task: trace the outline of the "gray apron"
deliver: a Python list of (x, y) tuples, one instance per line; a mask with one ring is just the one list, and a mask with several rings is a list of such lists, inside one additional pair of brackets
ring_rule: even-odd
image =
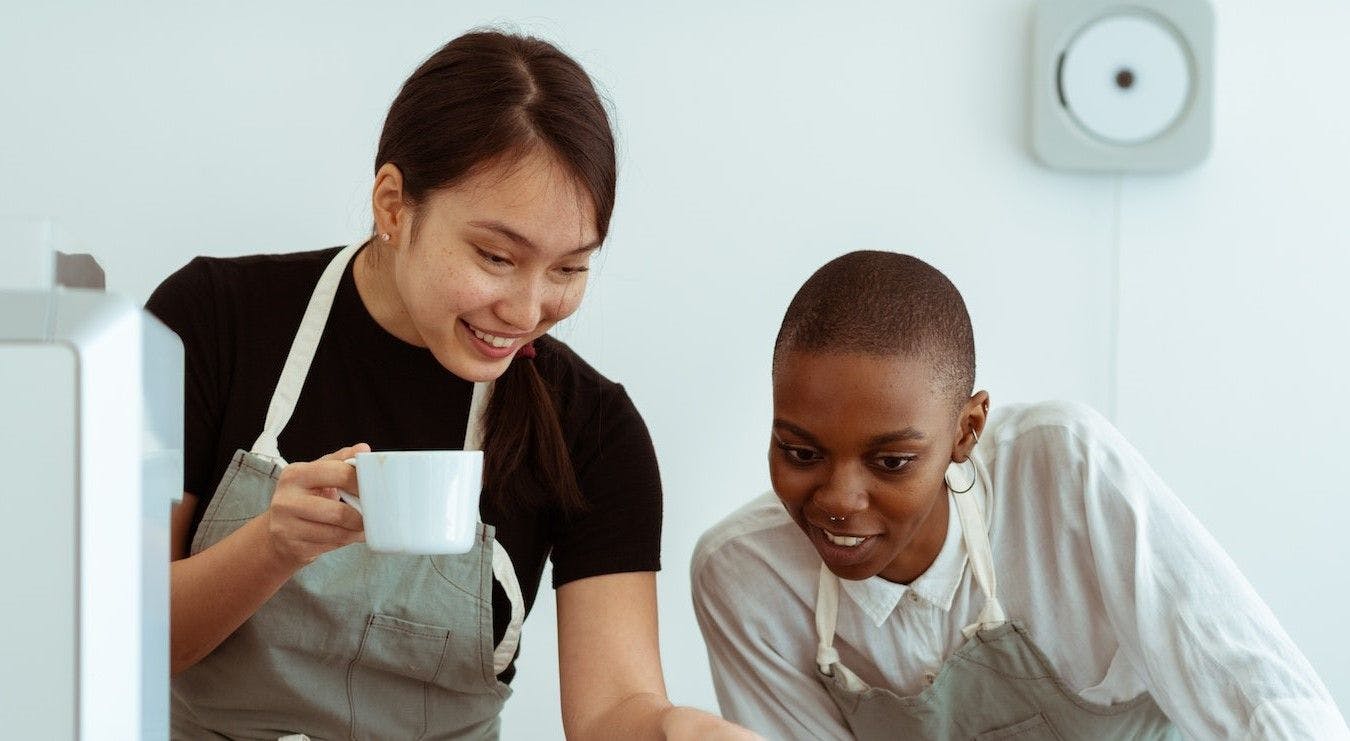
[(1178, 739), (1171, 723), (1147, 692), (1127, 702), (1103, 706), (1084, 700), (1063, 683), (1020, 623), (1007, 619), (996, 595), (996, 580), (985, 520), (974, 493), (952, 492), (974, 578), (986, 600), (976, 622), (962, 629), (966, 639), (919, 694), (903, 698), (883, 688), (870, 687), (844, 665), (833, 645), (838, 607), (838, 578), (822, 564), (816, 608), (818, 679), (823, 683), (857, 739), (1015, 739), (1021, 741), (1048, 739)]
[[(497, 738), (500, 711), (511, 690), (496, 677), (513, 659), (523, 619), (523, 598), (508, 555), (495, 541), (493, 527), (479, 523), (477, 540), (469, 554), (442, 556), (406, 556), (374, 553), (361, 543), (328, 552), (300, 570), (210, 655), (172, 679), (172, 738), (177, 739), (230, 738), (270, 739), (299, 734), (316, 739), (390, 739)], [(264, 428), (251, 452), (237, 451), (205, 513), (190, 547), (194, 555), (218, 542), (267, 509), (284, 465), (276, 439), (289, 421), (325, 325), (340, 278), (357, 246), (341, 250), (326, 268), (312, 296), (270, 404)], [(501, 644), (493, 646), (492, 578), (495, 574), (511, 601), (511, 621)], [(475, 383), (464, 449), (480, 449), (482, 416), (491, 388)]]

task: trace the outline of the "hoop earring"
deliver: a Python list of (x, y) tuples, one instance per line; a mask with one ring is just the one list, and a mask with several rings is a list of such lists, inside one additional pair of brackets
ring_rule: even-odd
[[(973, 487), (976, 481), (977, 475), (977, 470), (972, 458), (969, 454), (965, 462), (970, 464), (970, 472), (969, 482), (964, 489), (957, 490), (951, 483), (947, 473), (944, 473), (944, 482), (949, 490), (955, 494), (961, 494), (969, 492)], [(955, 466), (960, 464), (951, 464)]]

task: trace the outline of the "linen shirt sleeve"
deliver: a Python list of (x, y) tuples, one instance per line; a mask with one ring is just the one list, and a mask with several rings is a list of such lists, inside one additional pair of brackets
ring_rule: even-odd
[(779, 578), (768, 562), (735, 542), (716, 544), (706, 536), (698, 543), (691, 565), (692, 598), (696, 617), (705, 641), (719, 707), (724, 717), (771, 739), (850, 739), (854, 738), (837, 706), (814, 675), (813, 641), (793, 640), (784, 626), (797, 626), (799, 630), (814, 624), (810, 610), (792, 602), (791, 591)]
[(1106, 421), (1089, 411), (1085, 422), (1070, 429), (1065, 476), (1077, 474), (1086, 518), (1086, 532), (1105, 606), (1121, 648), (1160, 707), (1188, 738), (1348, 738), (1350, 733), (1323, 683), (1272, 613), (1225, 552), (1131, 445)]

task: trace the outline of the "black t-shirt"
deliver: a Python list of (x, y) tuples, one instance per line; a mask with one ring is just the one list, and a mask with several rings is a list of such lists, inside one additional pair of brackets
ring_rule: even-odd
[[(318, 277), (340, 248), (310, 252), (225, 259), (198, 257), (164, 281), (152, 295), (146, 307), (183, 339), (186, 366), (184, 489), (199, 499), (189, 537), (195, 530), (236, 449), (249, 450), (261, 432), (270, 400)], [(557, 505), (526, 507), (484, 496), (480, 515), (513, 560), (528, 611), (533, 606), (546, 558), (552, 557), (554, 587), (592, 575), (659, 570), (662, 500), (658, 469), (647, 428), (621, 386), (606, 379), (561, 342), (545, 335), (534, 343), (539, 355), (532, 361), (555, 392), (560, 422), (586, 506), (568, 515)], [(279, 451), (289, 461), (310, 461), (352, 443), (367, 442), (376, 450), (462, 449), (473, 385), (447, 371), (428, 350), (405, 343), (382, 329), (368, 313), (357, 292), (350, 263), (343, 274), (328, 320), (292, 417), (279, 437)], [(499, 584), (493, 583), (494, 633), (499, 642), (509, 619), (509, 602)], [(507, 682), (514, 674), (514, 663), (501, 676)]]

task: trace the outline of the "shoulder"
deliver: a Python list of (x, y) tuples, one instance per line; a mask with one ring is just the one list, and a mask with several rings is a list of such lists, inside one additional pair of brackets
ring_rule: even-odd
[(556, 386), (566, 389), (584, 389), (611, 392), (619, 388), (618, 384), (612, 381), (599, 372), (566, 343), (550, 335), (545, 334), (534, 341), (537, 355), (535, 362), (542, 375)]
[(192, 304), (205, 304), (217, 306), (252, 295), (275, 295), (280, 292), (288, 294), (298, 288), (309, 288), (316, 282), (323, 269), (340, 248), (335, 247), (321, 250), (281, 254), (268, 254), (233, 257), (198, 256), (164, 280), (154, 291), (147, 305), (156, 314)]
[(743, 505), (706, 531), (697, 542), (691, 561), (690, 574), (696, 603), (733, 592), (743, 596), (758, 610), (781, 597), (803, 596), (814, 589), (814, 581), (818, 573), (819, 560), (812, 546), (772, 492), (768, 492)]
[(641, 417), (623, 386), (602, 374), (565, 343), (549, 335), (543, 335), (534, 341), (537, 355), (533, 361), (540, 374), (552, 389), (560, 406), (559, 415), (564, 427), (576, 430), (589, 429), (598, 424), (603, 427), (624, 426), (642, 421)]
[(1122, 449), (1132, 450), (1114, 425), (1101, 414), (1086, 404), (1068, 401), (1044, 401), (1044, 402), (1012, 404), (992, 410), (983, 439), (989, 443), (987, 450), (995, 457), (1051, 457), (1063, 463), (1082, 460)]
[(1093, 408), (1083, 403), (1068, 401), (1044, 401), (1032, 403), (1017, 403), (995, 408), (991, 414), (987, 430), (988, 436), (997, 441), (1011, 441), (1030, 434), (1042, 434), (1048, 432), (1092, 439), (1116, 431), (1107, 419)]
[(993, 412), (979, 448), (997, 491), (1009, 495), (1022, 491), (1036, 496), (999, 496), (1005, 506), (1042, 507), (1046, 500), (1057, 502), (1058, 508), (1082, 517), (1086, 506), (1139, 507), (1167, 488), (1138, 451), (1132, 446), (1109, 420), (1086, 404), (1056, 401), (1011, 405)]

